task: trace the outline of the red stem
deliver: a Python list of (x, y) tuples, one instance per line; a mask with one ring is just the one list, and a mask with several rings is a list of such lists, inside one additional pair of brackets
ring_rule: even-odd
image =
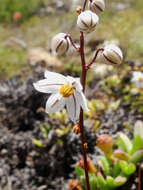
[[(85, 135), (84, 131), (83, 116), (83, 111), (81, 108), (80, 115), (80, 122), (79, 120), (80, 128), (81, 135), (82, 145), (83, 150), (84, 164), (84, 168), (86, 180), (87, 190), (90, 190), (90, 186), (88, 172), (87, 156), (86, 147), (87, 149), (86, 144)], [(81, 32), (80, 41), (80, 51), (82, 66), (82, 78), (81, 80), (83, 88), (83, 93), (85, 89), (86, 77), (86, 72), (87, 74), (86, 67), (85, 59), (84, 48), (84, 37), (83, 32)]]
[(82, 11), (83, 13), (85, 11), (85, 7), (86, 7), (87, 0), (85, 0), (84, 3)]
[(138, 173), (138, 190), (139, 190), (143, 189), (141, 187), (141, 176), (142, 170), (140, 165), (139, 164)]
[(79, 51), (79, 49), (76, 45), (72, 39), (73, 38), (69, 35), (66, 35), (65, 38), (69, 38), (70, 41), (73, 47), (78, 51)]
[(90, 63), (86, 66), (86, 70), (90, 69), (91, 66), (95, 61), (99, 52), (105, 50), (103, 48), (99, 48), (96, 52), (95, 55)]

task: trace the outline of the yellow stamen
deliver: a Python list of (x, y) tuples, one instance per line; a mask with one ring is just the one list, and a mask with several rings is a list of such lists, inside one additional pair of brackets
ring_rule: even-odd
[(143, 78), (141, 77), (139, 77), (138, 80), (138, 82), (143, 82)]
[(61, 86), (60, 90), (60, 94), (64, 95), (62, 96), (67, 98), (70, 97), (72, 94), (73, 96), (74, 90), (73, 86), (72, 86), (68, 84), (65, 84)]

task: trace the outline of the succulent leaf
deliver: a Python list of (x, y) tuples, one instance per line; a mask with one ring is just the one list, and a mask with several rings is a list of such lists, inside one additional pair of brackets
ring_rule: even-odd
[(116, 177), (121, 173), (121, 169), (120, 166), (119, 161), (115, 163), (113, 169), (113, 176)]
[(97, 180), (99, 189), (106, 190), (108, 190), (107, 184), (105, 179), (104, 178), (101, 173), (97, 173)]
[(139, 150), (134, 153), (129, 161), (135, 164), (137, 164), (142, 161), (140, 160), (143, 160), (143, 149), (142, 149), (140, 150)]
[(93, 174), (89, 173), (89, 179), (91, 190), (96, 190), (97, 188), (97, 178), (95, 174)]
[(130, 159), (130, 155), (127, 153), (121, 150), (115, 150), (114, 153), (114, 157), (118, 158), (119, 160), (123, 160), (128, 161)]
[(142, 140), (143, 138), (143, 122), (139, 120), (135, 123), (134, 132), (134, 137), (138, 135), (141, 136)]
[(84, 170), (78, 166), (75, 166), (75, 170), (76, 174), (80, 179), (80, 176), (84, 176)]
[(126, 135), (121, 132), (120, 131), (118, 138), (117, 143), (123, 150), (124, 151), (128, 153), (130, 153), (132, 149), (132, 144), (130, 140)]
[(118, 176), (119, 177), (115, 178), (114, 182), (117, 187), (118, 187), (126, 183), (127, 179), (126, 177)]
[(122, 171), (125, 175), (129, 175), (133, 174), (136, 170), (136, 167), (133, 163), (129, 163), (129, 164), (125, 161), (121, 160), (123, 161), (118, 162), (120, 163), (120, 167)]
[(107, 186), (110, 188), (108, 189), (112, 189), (116, 188), (116, 185), (114, 183), (114, 178), (110, 176), (107, 176), (106, 180)]
[(131, 152), (131, 154), (135, 153), (137, 150), (138, 152), (138, 150), (143, 148), (143, 138), (139, 135), (137, 135), (134, 137), (132, 149)]
[(103, 157), (100, 158), (101, 160), (102, 165), (105, 175), (110, 175), (111, 171), (110, 170), (110, 166), (108, 160), (107, 161), (106, 157), (101, 156)]

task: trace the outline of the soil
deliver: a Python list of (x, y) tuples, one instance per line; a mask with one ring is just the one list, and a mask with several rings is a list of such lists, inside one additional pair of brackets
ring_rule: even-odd
[[(74, 165), (82, 156), (80, 136), (73, 134), (72, 129), (67, 135), (59, 136), (54, 130), (60, 127), (60, 122), (54, 118), (50, 118), (46, 113), (37, 111), (39, 108), (43, 107), (48, 96), (35, 91), (33, 87), (33, 82), (43, 78), (43, 68), (36, 67), (31, 77), (26, 77), (26, 80), (19, 75), (15, 76), (8, 80), (2, 81), (0, 84), (0, 190), (63, 190), (67, 190), (67, 186), (68, 180), (75, 177), (74, 169)], [(101, 127), (98, 133), (93, 133), (91, 129), (91, 123), (90, 125), (86, 119), (85, 124), (85, 130), (88, 147), (88, 151), (89, 157), (95, 161), (100, 153), (98, 149), (95, 148), (97, 135), (105, 133), (112, 134), (115, 138), (118, 131), (123, 131), (130, 136), (132, 136), (132, 132), (123, 127), (123, 123), (127, 121), (132, 125), (134, 124), (137, 119), (142, 119), (142, 115), (137, 114), (135, 110), (131, 111), (127, 105), (121, 105), (117, 111), (112, 113), (105, 113), (100, 116), (101, 122)], [(127, 184), (119, 190), (130, 189), (137, 189), (137, 185), (136, 181), (137, 173), (131, 177)], [(43, 138), (40, 126), (44, 121), (52, 127), (48, 134), (48, 138)], [(45, 146), (41, 148), (34, 145), (32, 140), (33, 138), (40, 139)], [(94, 91), (89, 90), (90, 97), (95, 95), (90, 94)]]

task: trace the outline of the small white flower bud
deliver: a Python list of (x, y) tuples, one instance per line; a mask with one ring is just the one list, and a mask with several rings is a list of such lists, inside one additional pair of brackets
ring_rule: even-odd
[(121, 49), (117, 46), (113, 44), (111, 44), (106, 46), (105, 46), (103, 51), (100, 55), (100, 57), (99, 57), (102, 61), (103, 62), (107, 64), (117, 65), (121, 64), (121, 63), (123, 59), (123, 55)]
[(51, 48), (53, 53), (58, 54), (63, 54), (67, 51), (68, 51), (70, 43), (69, 39), (67, 38), (65, 38), (67, 34), (63, 33), (60, 33), (58, 34), (54, 37), (53, 38), (51, 44)]
[(97, 14), (99, 14), (104, 11), (105, 7), (105, 3), (104, 0), (93, 0), (91, 1), (93, 2), (89, 1), (88, 6), (91, 11)]
[(88, 10), (89, 11), (85, 11), (81, 13), (78, 17), (77, 22), (77, 26), (81, 32), (89, 33), (95, 30), (95, 29), (97, 25), (99, 20), (98, 16), (94, 13)]

